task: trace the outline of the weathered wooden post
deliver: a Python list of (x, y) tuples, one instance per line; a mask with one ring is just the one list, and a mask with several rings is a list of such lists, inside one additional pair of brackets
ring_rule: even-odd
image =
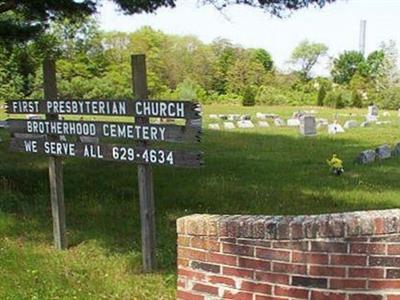
[[(142, 253), (143, 271), (148, 272), (154, 270), (156, 266), (155, 248), (156, 244), (155, 229), (155, 208), (154, 201), (153, 178), (152, 167), (148, 164), (138, 164), (138, 183), (139, 191), (140, 209), (141, 227)], [(145, 55), (132, 55), (131, 62), (134, 94), (135, 96), (135, 100), (148, 100), (147, 85), (147, 76)], [(145, 125), (149, 123), (149, 117), (136, 117), (135, 120), (136, 124), (141, 125)], [(138, 145), (144, 147), (148, 146), (148, 142), (141, 140)]]
[[(66, 249), (67, 247), (66, 231), (65, 212), (64, 198), (63, 177), (62, 157), (50, 156), (49, 159), (49, 179), (52, 209), (53, 225), (54, 244), (57, 249)], [(55, 61), (50, 59), (45, 59), (43, 65), (44, 87), (44, 96), (45, 100), (56, 100), (58, 95), (57, 95), (56, 72)], [(58, 114), (46, 114), (46, 120), (58, 120)], [(58, 136), (49, 135), (49, 139), (55, 140)]]

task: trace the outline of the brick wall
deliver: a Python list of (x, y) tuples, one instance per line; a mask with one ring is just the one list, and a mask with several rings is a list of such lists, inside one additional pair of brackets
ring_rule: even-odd
[(377, 211), (309, 216), (286, 217), (266, 216), (240, 216), (194, 215), (178, 219), (177, 223), (178, 239), (178, 283), (177, 299), (206, 300), (220, 299), (265, 300), (313, 299), (318, 300), (400, 300), (400, 210)]

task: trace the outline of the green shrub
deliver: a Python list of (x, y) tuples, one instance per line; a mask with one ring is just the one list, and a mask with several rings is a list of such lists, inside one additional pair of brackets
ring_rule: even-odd
[(318, 92), (317, 99), (317, 105), (319, 106), (323, 106), (324, 104), (324, 100), (326, 96), (326, 93), (327, 95), (326, 89), (324, 85), (321, 85)]
[(254, 88), (250, 87), (252, 86), (247, 86), (244, 91), (243, 96), (242, 105), (245, 106), (254, 106), (255, 104), (255, 95)]

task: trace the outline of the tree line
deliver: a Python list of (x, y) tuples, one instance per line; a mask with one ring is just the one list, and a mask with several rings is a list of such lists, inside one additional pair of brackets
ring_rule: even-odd
[(383, 43), (381, 47), (364, 57), (359, 51), (347, 51), (332, 59), (330, 77), (313, 76), (313, 70), (320, 58), (327, 55), (328, 49), (324, 44), (304, 41), (297, 46), (288, 59), (292, 68), (290, 72), (282, 72), (275, 65), (271, 55), (264, 49), (251, 49), (236, 45), (225, 39), (218, 39), (207, 45), (194, 36), (179, 36), (167, 34), (149, 27), (144, 27), (132, 33), (101, 31), (95, 19), (88, 17), (77, 21), (67, 18), (50, 22), (48, 29), (30, 40), (18, 42), (0, 39), (0, 100), (15, 98), (42, 98), (42, 80), (41, 63), (44, 57), (52, 57), (57, 60), (59, 97), (96, 99), (107, 98), (116, 99), (123, 98), (132, 99), (130, 55), (136, 53), (143, 53), (147, 55), (149, 96), (154, 99), (194, 99), (204, 103), (241, 103), (245, 105), (263, 104), (316, 105), (325, 105), (339, 108), (347, 106), (359, 107), (374, 103), (386, 108), (396, 109), (400, 107), (400, 93), (397, 63), (398, 53), (394, 42)]

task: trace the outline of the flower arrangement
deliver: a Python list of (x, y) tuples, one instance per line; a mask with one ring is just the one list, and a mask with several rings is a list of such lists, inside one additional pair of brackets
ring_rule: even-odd
[(328, 159), (327, 162), (330, 168), (332, 173), (335, 175), (340, 176), (344, 171), (343, 165), (343, 161), (335, 154), (334, 153), (332, 157), (329, 161)]

